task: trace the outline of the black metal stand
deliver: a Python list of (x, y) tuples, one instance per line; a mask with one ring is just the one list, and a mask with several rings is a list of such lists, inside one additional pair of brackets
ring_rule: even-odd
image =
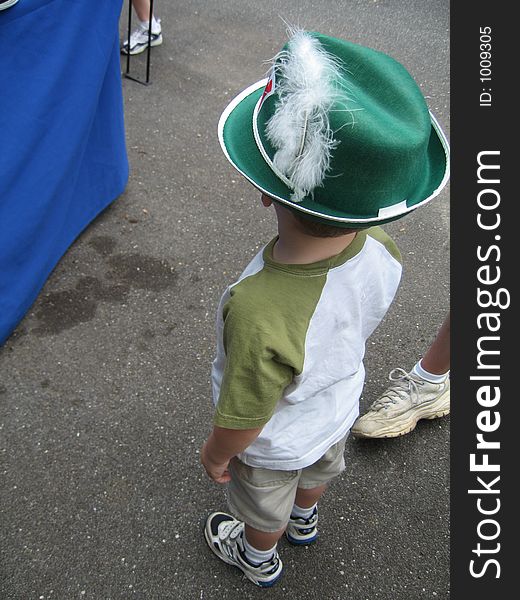
[(150, 66), (151, 44), (152, 26), (153, 6), (154, 0), (150, 0), (149, 24), (148, 35), (147, 55), (146, 66), (146, 77), (145, 81), (130, 75), (130, 42), (132, 18), (132, 0), (129, 0), (128, 15), (128, 29), (127, 38), (129, 46), (127, 54), (126, 69), (124, 76), (143, 85), (150, 85)]

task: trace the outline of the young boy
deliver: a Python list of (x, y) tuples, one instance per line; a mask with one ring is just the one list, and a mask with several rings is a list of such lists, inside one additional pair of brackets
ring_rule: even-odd
[(365, 342), (386, 313), (399, 284), (401, 273), (400, 254), (392, 241), (377, 225), (397, 219), (436, 196), (448, 180), (448, 145), (412, 78), (402, 66), (384, 54), (333, 37), (296, 30), (275, 60), (269, 78), (246, 89), (225, 109), (219, 124), (219, 138), (226, 157), (261, 193), (264, 206), (275, 206), (279, 234), (249, 264), (238, 280), (225, 290), (217, 314), (217, 354), (211, 370), (215, 410), (214, 427), (200, 454), (203, 466), (214, 481), (228, 485), (228, 502), (234, 515), (216, 511), (207, 518), (204, 538), (218, 558), (239, 568), (255, 585), (272, 586), (283, 571), (276, 544), (284, 532), (292, 544), (310, 544), (317, 539), (318, 501), (330, 481), (345, 468), (343, 455), (346, 437), (359, 413), (359, 398), (363, 387)]

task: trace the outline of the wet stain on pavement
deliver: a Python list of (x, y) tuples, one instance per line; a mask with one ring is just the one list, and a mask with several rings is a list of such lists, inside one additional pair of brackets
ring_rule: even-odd
[(103, 256), (108, 256), (113, 253), (117, 244), (116, 240), (109, 236), (96, 236), (91, 239), (87, 244)]
[(109, 277), (123, 283), (135, 288), (153, 291), (159, 291), (164, 290), (170, 287), (176, 282), (177, 274), (167, 261), (157, 259), (152, 257), (135, 254), (125, 255), (125, 253), (109, 257), (108, 262), (112, 269)]
[(85, 296), (85, 291), (80, 289), (81, 285), (81, 279), (76, 288), (57, 292), (52, 292), (43, 297), (40, 301), (35, 311), (35, 316), (40, 324), (32, 330), (32, 333), (39, 335), (55, 334), (81, 323), (87, 322), (93, 318), (96, 311), (97, 303), (93, 296)]
[(147, 340), (153, 340), (156, 336), (155, 332), (152, 329), (148, 328), (144, 330), (143, 334), (143, 338)]
[(34, 310), (34, 315), (39, 324), (30, 332), (40, 336), (53, 335), (94, 319), (99, 302), (119, 303), (125, 301), (132, 288), (157, 292), (170, 288), (177, 282), (177, 274), (172, 266), (166, 261), (139, 254), (123, 254), (111, 255), (115, 245), (112, 238), (100, 236), (91, 240), (88, 244), (105, 258), (109, 270), (106, 275), (108, 281), (103, 281), (95, 277), (87, 276), (81, 277), (74, 288), (49, 293), (41, 297)]

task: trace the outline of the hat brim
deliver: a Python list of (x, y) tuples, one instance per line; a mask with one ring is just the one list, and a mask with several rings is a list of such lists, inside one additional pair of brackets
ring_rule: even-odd
[(430, 112), (432, 128), (428, 148), (428, 164), (421, 184), (409, 198), (399, 206), (387, 211), (383, 209), (378, 216), (369, 216), (363, 217), (333, 210), (309, 198), (297, 203), (291, 200), (292, 190), (273, 172), (258, 149), (253, 130), (253, 116), (255, 108), (263, 93), (267, 78), (250, 85), (231, 101), (222, 114), (218, 126), (218, 137), (225, 156), (237, 170), (257, 188), (272, 198), (315, 219), (327, 221), (342, 226), (368, 226), (393, 221), (425, 204), (437, 196), (445, 186), (449, 179), (449, 144), (434, 116)]

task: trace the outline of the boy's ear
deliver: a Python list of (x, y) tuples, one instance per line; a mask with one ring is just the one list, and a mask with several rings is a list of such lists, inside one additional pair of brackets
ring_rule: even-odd
[(270, 207), (272, 204), (272, 199), (268, 196), (266, 194), (262, 194), (261, 200), (264, 207)]

